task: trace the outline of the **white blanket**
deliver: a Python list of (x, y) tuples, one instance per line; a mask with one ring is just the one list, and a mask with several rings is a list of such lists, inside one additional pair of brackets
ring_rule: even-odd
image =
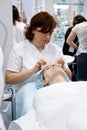
[[(60, 83), (52, 85), (51, 86), (39, 89), (35, 94), (34, 102), (35, 106), (35, 110), (30, 113), (28, 113), (24, 116), (15, 121), (12, 122), (9, 127), (9, 130), (83, 130), (87, 130), (87, 122), (86, 124), (87, 116), (87, 82), (72, 82), (68, 83)], [(15, 129), (14, 128), (15, 125)]]

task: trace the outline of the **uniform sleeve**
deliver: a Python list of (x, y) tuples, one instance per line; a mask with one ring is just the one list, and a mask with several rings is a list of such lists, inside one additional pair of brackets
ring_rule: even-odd
[[(59, 58), (63, 58), (64, 60), (64, 56), (62, 50), (58, 45), (56, 49), (56, 53), (57, 57), (56, 55), (57, 59)], [(68, 66), (66, 62), (65, 61), (64, 67), (63, 65), (64, 69), (68, 68)]]
[(18, 47), (14, 46), (13, 49), (12, 49), (8, 60), (7, 69), (8, 70), (16, 72), (20, 72), (21, 71), (22, 63), (22, 57), (20, 53), (20, 51)]
[(78, 25), (74, 25), (76, 26), (72, 28), (72, 31), (76, 33), (76, 35), (79, 31), (79, 26)]

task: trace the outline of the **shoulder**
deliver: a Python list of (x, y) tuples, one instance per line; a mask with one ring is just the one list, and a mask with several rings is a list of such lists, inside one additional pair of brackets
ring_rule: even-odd
[(71, 32), (72, 28), (73, 27), (69, 27), (66, 32)]
[(25, 23), (21, 22), (16, 22), (16, 26), (19, 30), (24, 29), (24, 27), (27, 25)]
[(76, 24), (73, 28), (72, 30), (80, 28), (86, 25), (87, 25), (87, 22), (81, 22), (83, 23)]
[(25, 51), (25, 52), (31, 49), (31, 46), (29, 45), (31, 45), (29, 41), (26, 39), (20, 42), (19, 43), (19, 44), (14, 45), (13, 50), (17, 51), (18, 53), (21, 52)]
[(19, 53), (23, 51), (26, 45), (25, 42), (26, 44), (26, 40), (20, 42), (19, 43), (14, 45), (11, 51), (16, 51), (14, 52)]
[(64, 54), (62, 52), (62, 48), (56, 44), (54, 43), (50, 43), (49, 46), (49, 51), (53, 52), (54, 53), (59, 55)]

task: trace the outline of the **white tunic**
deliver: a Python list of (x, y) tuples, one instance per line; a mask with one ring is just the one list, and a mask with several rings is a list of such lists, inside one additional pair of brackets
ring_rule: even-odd
[(82, 53), (87, 53), (87, 22), (83, 22), (81, 23), (76, 25), (72, 30), (74, 32), (75, 32), (78, 37), (79, 41), (79, 47), (77, 52), (77, 56), (78, 55)]
[(25, 38), (24, 33), (24, 29), (26, 25), (27, 24), (25, 24), (22, 22), (16, 22), (16, 25), (13, 25), (13, 43), (14, 45), (24, 40)]
[[(54, 62), (57, 58), (62, 57), (63, 57), (62, 50), (58, 47), (59, 46), (51, 43), (46, 44), (42, 52), (39, 52), (37, 48), (31, 43), (27, 40), (26, 40), (22, 42), (21, 43), (14, 46), (11, 52), (7, 67), (7, 71), (8, 70), (16, 72), (20, 72), (30, 69), (41, 59), (42, 59), (48, 62), (49, 63), (50, 63)], [(20, 84), (18, 85), (21, 86), (25, 84), (25, 83), (34, 81), (36, 80), (39, 73), (38, 71), (37, 73), (32, 75), (31, 77)], [(67, 64), (65, 64), (65, 67), (67, 67)]]

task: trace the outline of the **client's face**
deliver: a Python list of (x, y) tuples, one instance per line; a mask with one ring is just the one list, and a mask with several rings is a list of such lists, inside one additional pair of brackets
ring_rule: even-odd
[(44, 68), (44, 72), (43, 73), (44, 79), (48, 80), (52, 80), (53, 79), (57, 76), (59, 76), (63, 75), (64, 77), (65, 74), (63, 68), (57, 64), (51, 64), (53, 65), (49, 65)]

